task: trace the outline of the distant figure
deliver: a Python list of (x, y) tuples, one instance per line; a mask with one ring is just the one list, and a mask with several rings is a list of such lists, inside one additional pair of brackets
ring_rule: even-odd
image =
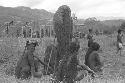
[(54, 42), (53, 40), (55, 47), (57, 44), (57, 36), (55, 34), (54, 38)]
[(121, 51), (123, 47), (122, 36), (123, 38), (122, 30), (119, 29), (118, 31), (117, 40), (117, 53), (119, 53), (120, 51), (120, 55), (121, 57)]
[(88, 42), (88, 46), (89, 48), (91, 43), (92, 45), (93, 40), (92, 29), (89, 29), (89, 34), (87, 36)]
[(102, 71), (101, 68), (103, 65), (100, 60), (99, 54), (98, 53), (100, 46), (98, 43), (94, 42), (90, 45), (90, 46), (87, 52), (86, 51), (85, 60), (85, 65), (86, 65), (95, 72), (101, 72)]
[(37, 68), (36, 62), (34, 58), (34, 54), (33, 54), (35, 50), (35, 47), (39, 44), (37, 42), (29, 43), (29, 41), (27, 41), (25, 51), (24, 53), (21, 57), (17, 63), (17, 65), (15, 71), (15, 75), (17, 79), (27, 79), (31, 77), (32, 76), (37, 77), (41, 77), (42, 74), (37, 72), (38, 70), (37, 71), (38, 66)]

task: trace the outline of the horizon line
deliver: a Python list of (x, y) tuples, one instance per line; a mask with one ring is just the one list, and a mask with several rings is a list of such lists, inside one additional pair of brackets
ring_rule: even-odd
[[(120, 16), (105, 16), (101, 15), (103, 16), (99, 15), (101, 16), (90, 16), (92, 17), (88, 16), (82, 17), (76, 17), (79, 19), (85, 19), (94, 17), (99, 20), (125, 20), (125, 17), (124, 16), (120, 17), (122, 16), (118, 17)], [(9, 7), (11, 8), (23, 7), (27, 7), (31, 9), (46, 10), (45, 11), (52, 13), (56, 13), (55, 12), (49, 11), (45, 9), (34, 8), (26, 6), (16, 6), (14, 7)], [(0, 5), (2, 7), (7, 7), (9, 6), (2, 6)], [(73, 14), (73, 13), (72, 12), (72, 14)]]

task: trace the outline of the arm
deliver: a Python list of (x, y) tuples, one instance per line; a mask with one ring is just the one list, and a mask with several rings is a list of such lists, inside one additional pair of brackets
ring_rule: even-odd
[(95, 58), (95, 59), (98, 67), (99, 65), (101, 68), (102, 64), (103, 63), (101, 63), (99, 55), (96, 53)]
[(82, 65), (78, 65), (84, 70), (86, 70), (92, 73), (93, 74), (95, 74), (95, 72), (89, 68), (89, 67), (84, 64)]

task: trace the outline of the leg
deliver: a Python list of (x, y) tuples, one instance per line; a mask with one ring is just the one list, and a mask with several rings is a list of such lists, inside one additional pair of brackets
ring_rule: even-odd
[(15, 77), (18, 79), (22, 78), (21, 77), (21, 67), (17, 66), (15, 69)]
[(117, 50), (116, 54), (118, 54), (120, 50), (118, 46), (117, 45)]
[(120, 48), (120, 57), (121, 55), (122, 50)]
[(35, 67), (35, 71), (38, 72), (39, 66), (40, 64), (38, 60), (34, 60)]
[(23, 67), (21, 71), (21, 78), (23, 79), (27, 79), (31, 77), (30, 67), (28, 66), (24, 67)]
[(22, 72), (26, 72), (30, 71), (30, 67), (28, 66), (24, 67), (23, 67), (21, 71)]

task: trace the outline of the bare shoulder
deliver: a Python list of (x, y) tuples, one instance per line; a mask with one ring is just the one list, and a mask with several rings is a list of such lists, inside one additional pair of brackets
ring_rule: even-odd
[(97, 55), (98, 57), (98, 52), (96, 51), (94, 51), (90, 54), (93, 55)]

